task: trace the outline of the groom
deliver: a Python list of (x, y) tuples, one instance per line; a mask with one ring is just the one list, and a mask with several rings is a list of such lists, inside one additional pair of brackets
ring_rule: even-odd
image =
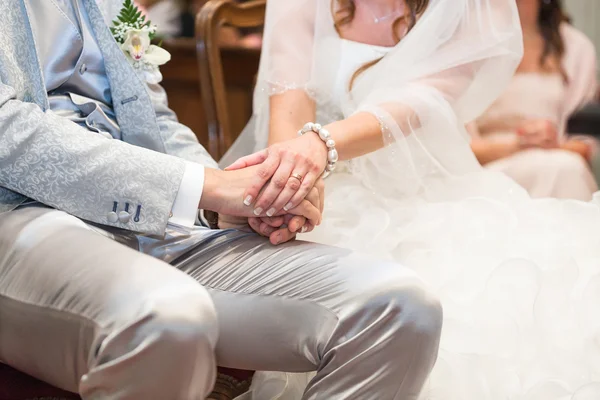
[[(441, 308), (411, 272), (397, 265), (355, 255), (346, 250), (299, 242), (274, 247), (256, 234), (233, 230), (212, 230), (194, 224), (199, 208), (239, 217), (252, 215), (242, 203), (242, 192), (259, 174), (259, 167), (221, 173), (190, 130), (176, 122), (160, 86), (143, 84), (108, 30), (102, 11), (118, 9), (110, 0), (7, 0), (0, 2), (0, 361), (57, 386), (80, 393), (84, 399), (201, 399), (209, 393), (214, 382), (216, 364), (249, 370), (318, 371), (305, 393), (304, 399), (416, 399), (436, 357), (441, 321)], [(318, 220), (320, 211), (307, 201), (293, 213)]]

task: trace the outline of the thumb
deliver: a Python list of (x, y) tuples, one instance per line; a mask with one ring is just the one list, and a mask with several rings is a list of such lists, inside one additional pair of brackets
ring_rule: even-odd
[(225, 168), (225, 171), (231, 171), (245, 168), (263, 163), (267, 158), (269, 152), (265, 149), (253, 154), (243, 157), (239, 159), (229, 166)]
[(301, 216), (293, 216), (288, 224), (288, 228), (292, 233), (300, 232), (302, 228), (306, 223), (307, 221), (305, 217)]

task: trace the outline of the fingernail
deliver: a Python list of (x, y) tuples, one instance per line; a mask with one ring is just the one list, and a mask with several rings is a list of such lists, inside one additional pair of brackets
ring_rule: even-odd
[(263, 209), (259, 207), (255, 209), (253, 213), (257, 216), (258, 216), (262, 213)]
[(249, 195), (245, 198), (244, 203), (244, 205), (248, 206), (251, 205), (253, 198), (251, 195)]
[(272, 217), (275, 213), (276, 212), (275, 208), (270, 208), (267, 212), (266, 214), (268, 217)]
[(301, 231), (301, 233), (305, 233), (307, 231), (307, 227), (306, 226), (302, 226)]
[(292, 207), (294, 205), (290, 202), (291, 203), (287, 203), (284, 207), (283, 209), (286, 211), (289, 211)]

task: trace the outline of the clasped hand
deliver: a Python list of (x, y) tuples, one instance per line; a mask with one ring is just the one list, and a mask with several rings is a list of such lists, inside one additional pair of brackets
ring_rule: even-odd
[[(324, 183), (320, 177), (326, 165), (327, 148), (317, 135), (308, 134), (292, 140), (272, 145), (267, 149), (240, 159), (226, 169), (226, 171), (242, 170), (252, 167), (258, 167), (255, 178), (250, 181), (243, 197), (244, 205), (252, 210), (254, 216), (249, 218), (248, 223), (256, 232), (269, 237), (272, 243), (277, 244), (293, 239), (298, 232), (311, 232), (321, 221), (321, 215), (324, 205)], [(311, 219), (304, 215), (293, 215), (293, 211), (299, 207), (306, 200), (320, 211), (318, 220)]]
[(519, 147), (523, 149), (533, 148), (550, 149), (554, 149), (559, 148), (579, 154), (585, 159), (589, 161), (592, 155), (592, 151), (591, 147), (588, 143), (575, 139), (569, 139), (561, 142), (556, 124), (547, 120), (530, 120), (524, 122), (516, 131), (519, 142)]
[(516, 133), (520, 140), (520, 144), (522, 148), (537, 148), (550, 149), (559, 147), (559, 136), (556, 124), (550, 121), (541, 119), (542, 120), (532, 120), (526, 121), (517, 128)]
[(297, 233), (306, 233), (312, 231), (321, 221), (322, 204), (321, 197), (323, 183), (321, 179), (314, 188), (309, 193), (305, 200), (297, 207), (289, 210), (286, 214), (270, 217), (252, 217), (242, 218), (223, 214), (219, 214), (219, 228), (224, 229), (234, 228), (243, 230), (246, 224), (254, 231), (259, 234), (269, 238), (271, 243), (277, 245), (294, 239)]

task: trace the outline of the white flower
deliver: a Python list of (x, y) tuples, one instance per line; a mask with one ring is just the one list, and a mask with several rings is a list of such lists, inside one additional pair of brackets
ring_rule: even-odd
[(170, 53), (160, 47), (154, 45), (150, 45), (145, 54), (143, 60), (147, 63), (158, 66), (164, 64), (169, 61), (170, 61), (171, 57)]
[(141, 29), (128, 29), (124, 34), (124, 41), (121, 47), (122, 51), (127, 55), (134, 68), (150, 83), (159, 83), (162, 79), (158, 66), (164, 64), (170, 60), (171, 56), (169, 52), (157, 46), (150, 44), (150, 38), (151, 28), (144, 27)]

